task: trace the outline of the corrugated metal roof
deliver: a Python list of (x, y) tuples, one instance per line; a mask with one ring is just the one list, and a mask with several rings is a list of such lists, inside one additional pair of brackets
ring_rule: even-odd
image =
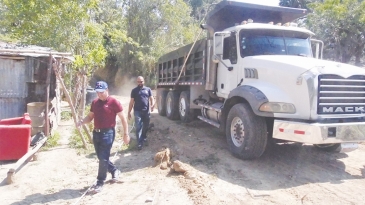
[(51, 54), (55, 58), (62, 58), (67, 60), (71, 62), (75, 60), (73, 56), (66, 56), (60, 55), (55, 52), (55, 53), (50, 52), (50, 53), (34, 53), (18, 51), (19, 52), (12, 52), (4, 51), (0, 50), (0, 56), (3, 58), (12, 58), (16, 56), (29, 57), (47, 57)]
[(12, 58), (10, 57), (19, 56), (40, 57), (44, 57), (49, 56), (51, 53), (53, 57), (58, 58), (62, 58), (66, 59), (70, 61), (74, 61), (74, 58), (71, 53), (69, 53), (59, 52), (46, 47), (32, 46), (19, 46), (2, 42), (0, 42), (0, 56), (7, 57)]

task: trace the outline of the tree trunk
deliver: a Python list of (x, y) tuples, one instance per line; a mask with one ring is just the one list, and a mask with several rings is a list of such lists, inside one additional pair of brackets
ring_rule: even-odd
[(363, 52), (365, 45), (363, 42), (362, 44), (361, 44), (356, 47), (355, 58), (355, 65), (360, 66), (361, 64), (361, 59), (363, 55), (364, 52)]

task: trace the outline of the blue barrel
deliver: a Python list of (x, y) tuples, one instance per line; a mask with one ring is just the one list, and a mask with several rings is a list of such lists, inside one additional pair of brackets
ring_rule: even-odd
[(90, 87), (86, 89), (87, 93), (86, 94), (86, 105), (92, 104), (91, 103), (92, 101), (97, 98), (97, 94), (95, 90), (92, 88)]

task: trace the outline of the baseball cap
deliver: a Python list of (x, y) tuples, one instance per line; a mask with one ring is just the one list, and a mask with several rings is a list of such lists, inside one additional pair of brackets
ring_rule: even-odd
[(108, 87), (107, 83), (103, 81), (98, 81), (95, 86), (95, 91), (98, 92), (104, 92)]

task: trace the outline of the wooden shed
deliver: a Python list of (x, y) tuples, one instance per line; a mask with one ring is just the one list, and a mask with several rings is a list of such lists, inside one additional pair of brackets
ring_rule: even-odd
[(48, 48), (33, 46), (21, 47), (0, 43), (0, 77), (2, 78), (0, 81), (0, 119), (19, 117), (28, 112), (32, 120), (32, 134), (42, 130), (45, 134), (49, 134), (53, 129), (57, 128), (59, 122), (61, 118), (61, 89), (60, 84), (56, 77), (52, 64), (58, 63), (60, 68), (65, 68), (73, 59), (71, 54), (54, 51)]

